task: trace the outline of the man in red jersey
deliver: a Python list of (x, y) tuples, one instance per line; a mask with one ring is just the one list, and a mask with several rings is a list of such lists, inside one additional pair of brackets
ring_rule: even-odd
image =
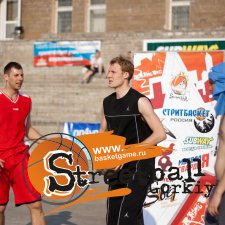
[[(0, 89), (0, 225), (5, 225), (5, 217), (4, 215), (7, 204), (9, 200), (9, 191), (11, 186), (14, 193), (15, 205), (18, 206), (24, 204), (26, 204), (30, 211), (31, 217), (32, 225), (45, 225), (44, 216), (40, 200), (41, 200), (41, 196), (33, 187), (29, 180), (27, 170), (26, 171), (28, 160), (28, 147), (24, 142), (25, 136), (31, 139), (37, 139), (42, 136), (32, 127), (30, 118), (31, 104), (31, 99), (29, 96), (21, 94), (19, 91), (23, 83), (24, 77), (22, 66), (15, 62), (9, 62), (4, 69), (5, 88)], [(25, 156), (27, 160), (23, 160)]]

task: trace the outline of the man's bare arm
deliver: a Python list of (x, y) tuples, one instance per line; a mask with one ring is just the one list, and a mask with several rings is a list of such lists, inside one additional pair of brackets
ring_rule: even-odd
[(29, 114), (26, 127), (26, 135), (28, 139), (33, 140), (39, 139), (42, 135), (34, 128), (33, 129), (31, 122), (31, 118)]
[(149, 137), (145, 139), (142, 143), (146, 143), (152, 145), (152, 146), (157, 144), (162, 141), (166, 139), (166, 135), (165, 130), (160, 120), (154, 111), (154, 110), (150, 102), (146, 97), (143, 97), (139, 99), (138, 103), (138, 107), (140, 112), (144, 118), (146, 122), (153, 132)]
[(222, 177), (222, 178), (217, 185), (213, 194), (212, 197), (210, 197), (208, 205), (208, 209), (209, 213), (213, 216), (217, 216), (219, 214), (218, 209), (219, 206), (222, 198), (222, 196), (225, 190), (225, 171)]
[(219, 141), (218, 152), (216, 161), (215, 166), (216, 177), (219, 182), (218, 183), (212, 196), (213, 197), (210, 197), (208, 206), (208, 210), (211, 215), (214, 216), (218, 215), (218, 208), (222, 198), (222, 196), (225, 190), (225, 116), (223, 116), (221, 120), (219, 131), (219, 136), (218, 134)]
[(107, 123), (105, 117), (103, 108), (102, 107), (101, 119), (100, 124), (100, 128), (99, 132), (103, 132), (107, 130)]
[(5, 167), (4, 166), (4, 160), (0, 159), (0, 170), (1, 172), (1, 168)]

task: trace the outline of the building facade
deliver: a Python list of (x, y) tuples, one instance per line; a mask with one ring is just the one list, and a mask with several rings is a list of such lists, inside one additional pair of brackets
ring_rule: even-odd
[(39, 39), (46, 35), (57, 34), (61, 35), (70, 33), (74, 34), (79, 33), (94, 33), (117, 32), (150, 32), (155, 30), (159, 30), (163, 32), (174, 31), (193, 31), (205, 29), (212, 30), (224, 30), (225, 26), (225, 0), (213, 0), (209, 1), (201, 0), (125, 0), (31, 0), (0, 0), (0, 40), (19, 38), (23, 38), (29, 40)]

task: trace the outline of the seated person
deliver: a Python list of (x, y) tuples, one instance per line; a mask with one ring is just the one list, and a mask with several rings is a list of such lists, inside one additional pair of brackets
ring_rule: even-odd
[(131, 51), (128, 51), (127, 53), (127, 57), (125, 57), (133, 63), (133, 56)]
[(104, 72), (103, 63), (103, 61), (101, 57), (101, 52), (98, 50), (96, 50), (96, 52), (92, 59), (91, 60), (91, 66), (84, 66), (87, 68), (87, 72), (84, 75), (83, 80), (82, 78), (82, 83), (89, 83), (93, 77), (96, 73), (99, 73), (99, 76), (102, 77), (102, 73)]

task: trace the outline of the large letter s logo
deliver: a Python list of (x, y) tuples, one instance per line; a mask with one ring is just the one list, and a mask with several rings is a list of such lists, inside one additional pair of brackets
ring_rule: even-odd
[[(71, 194), (74, 188), (75, 181), (76, 181), (72, 171), (55, 165), (55, 161), (60, 158), (66, 159), (67, 164), (72, 165), (73, 165), (73, 156), (72, 152), (68, 152), (60, 150), (56, 150), (54, 151), (48, 152), (44, 158), (44, 169), (55, 176), (45, 176), (44, 179), (45, 184), (44, 193), (47, 196), (52, 196), (53, 194), (59, 196), (67, 196)], [(68, 182), (67, 184), (63, 185), (58, 184), (55, 177), (57, 177), (58, 176), (64, 176), (67, 178)]]

